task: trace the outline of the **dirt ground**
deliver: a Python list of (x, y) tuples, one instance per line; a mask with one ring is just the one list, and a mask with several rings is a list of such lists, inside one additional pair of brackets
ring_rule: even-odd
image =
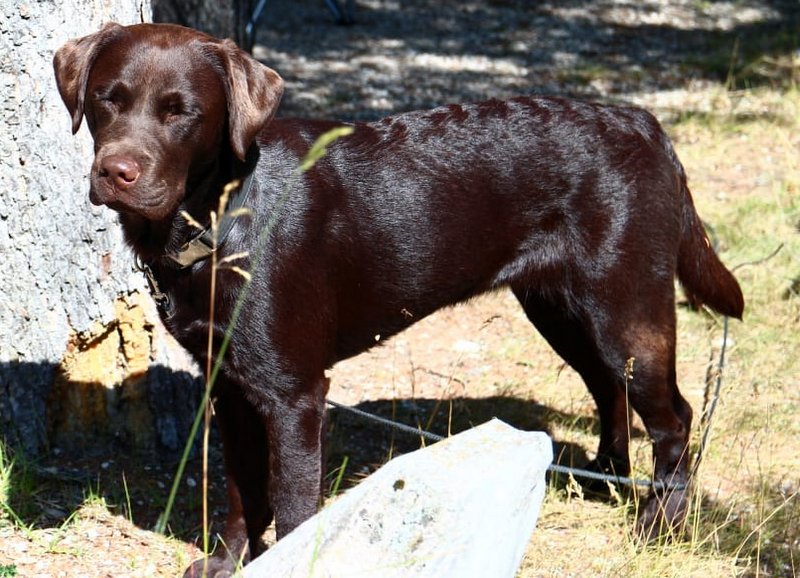
[[(798, 61), (796, 34), (800, 17), (796, 1), (707, 2), (650, 0), (638, 3), (610, 0), (530, 3), (526, 1), (494, 0), (488, 2), (359, 0), (354, 27), (334, 26), (320, 1), (270, 2), (258, 33), (255, 54), (287, 78), (283, 115), (371, 119), (383, 114), (446, 102), (538, 92), (635, 103), (651, 108), (664, 120), (688, 169), (700, 213), (719, 219), (773, 191), (776, 183), (798, 183), (799, 131), (757, 129), (798, 123), (797, 97), (787, 105)], [(598, 429), (591, 399), (579, 379), (536, 334), (511, 295), (502, 291), (438, 313), (369, 352), (334, 368), (330, 398), (442, 434), (459, 431), (495, 416), (519, 428), (547, 431), (553, 437), (560, 462), (580, 464), (593, 456)], [(201, 553), (196, 544), (200, 529), (200, 465), (197, 457), (189, 464), (170, 523), (171, 538), (152, 533), (174, 477), (175, 462), (150, 456), (106, 455), (99, 459), (66, 461), (53, 456), (38, 464), (15, 464), (16, 499), (0, 524), (0, 577), (117, 577), (174, 576)], [(580, 500), (557, 486), (552, 490), (520, 576), (704, 576), (729, 575), (796, 576), (798, 566), (744, 566), (731, 556), (690, 563), (665, 556), (645, 569), (603, 565), (609, 551), (621, 548), (630, 516), (613, 504)], [(393, 456), (419, 447), (419, 440), (394, 433), (331, 409), (329, 471), (334, 472), (347, 456), (345, 487), (357, 482)], [(680, 306), (679, 382), (694, 408), (702, 408), (705, 373), (720, 332)], [(218, 450), (212, 450), (211, 505), (215, 520), (224, 518), (224, 493)], [(722, 494), (736, 495), (736, 487), (710, 461), (710, 479)], [(646, 438), (639, 427), (634, 429), (637, 463), (646, 465)], [(789, 473), (800, 467), (793, 450), (777, 458)], [(729, 129), (708, 128), (720, 111), (729, 111)], [(786, 472), (786, 495), (796, 494), (800, 480)], [(786, 383), (784, 402), (798, 404), (797, 396)], [(595, 561), (581, 566), (574, 563), (578, 550)], [(793, 50), (782, 39), (789, 28), (796, 36)], [(799, 332), (796, 318), (788, 331)]]

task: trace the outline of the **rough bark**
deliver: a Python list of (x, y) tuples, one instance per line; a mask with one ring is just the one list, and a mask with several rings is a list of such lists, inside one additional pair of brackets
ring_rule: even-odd
[(136, 272), (112, 211), (89, 204), (87, 174), (92, 156), (92, 144), (85, 126), (73, 138), (69, 118), (56, 89), (51, 62), (54, 51), (67, 39), (93, 32), (109, 19), (129, 24), (150, 19), (149, 2), (142, 0), (95, 2), (88, 0), (47, 1), (11, 4), (0, 19), (0, 241), (0, 403), (0, 439), (33, 455), (55, 445), (67, 450), (103, 449), (111, 440), (136, 448), (180, 448), (198, 399), (193, 366), (160, 327), (142, 275)]
[(252, 15), (257, 0), (221, 0), (217, 1), (197, 0), (153, 0), (152, 4), (154, 21), (175, 23), (198, 29), (219, 38), (231, 38), (242, 48), (248, 51), (252, 50), (254, 37), (246, 34), (246, 26)]

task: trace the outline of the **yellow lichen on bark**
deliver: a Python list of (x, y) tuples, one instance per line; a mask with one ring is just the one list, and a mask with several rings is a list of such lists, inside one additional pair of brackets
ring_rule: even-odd
[(90, 330), (71, 335), (64, 355), (56, 371), (52, 388), (48, 400), (48, 426), (51, 442), (68, 446), (82, 445), (95, 436), (117, 435), (124, 429), (126, 436), (134, 435), (134, 445), (146, 444), (151, 434), (146, 424), (149, 414), (144, 394), (144, 378), (153, 357), (153, 325), (148, 319), (146, 297), (137, 292), (117, 297), (114, 307), (115, 317), (108, 323), (97, 322)]

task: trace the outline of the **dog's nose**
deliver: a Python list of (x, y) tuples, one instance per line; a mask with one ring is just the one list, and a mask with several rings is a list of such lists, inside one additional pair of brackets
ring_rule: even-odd
[(102, 159), (100, 166), (100, 176), (109, 180), (119, 189), (127, 189), (134, 185), (139, 177), (141, 172), (139, 164), (132, 158), (120, 155), (109, 155)]

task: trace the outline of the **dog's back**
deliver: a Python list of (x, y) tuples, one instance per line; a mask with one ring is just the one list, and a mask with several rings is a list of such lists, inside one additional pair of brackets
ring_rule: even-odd
[[(597, 105), (562, 99), (524, 97), (511, 100), (449, 106), (393, 116), (376, 122), (356, 124), (354, 133), (334, 144), (307, 176), (305, 183), (324, 182), (324, 187), (298, 185), (298, 197), (288, 205), (301, 228), (290, 232), (292, 242), (318, 245), (306, 254), (325, 254), (330, 268), (326, 273), (335, 287), (340, 340), (337, 358), (352, 355), (374, 344), (376, 333), (386, 338), (441, 307), (505, 285), (524, 285), (529, 292), (576, 294), (606, 285), (612, 276), (628, 276), (632, 267), (647, 266), (670, 285), (677, 274), (676, 256), (687, 255), (703, 264), (719, 263), (712, 250), (686, 242), (686, 217), (695, 214), (682, 171), (667, 138), (651, 114), (636, 108)], [(274, 166), (275, 150), (296, 149), (297, 161), (318, 135), (332, 124), (293, 120), (275, 120), (261, 139), (266, 164)], [(717, 305), (712, 293), (702, 287), (691, 293)], [(649, 277), (629, 280), (632, 287), (649, 282)], [(719, 294), (735, 293), (739, 286), (719, 288)], [(684, 274), (690, 290), (698, 285)], [(722, 311), (736, 313), (736, 307), (722, 307)]]

